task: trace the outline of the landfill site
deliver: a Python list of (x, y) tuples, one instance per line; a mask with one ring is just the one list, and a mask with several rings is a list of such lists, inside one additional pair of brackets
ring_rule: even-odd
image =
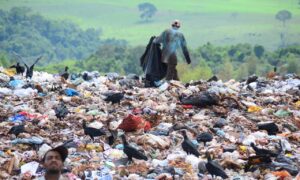
[(202, 80), (185, 83), (178, 81), (165, 81), (158, 87), (145, 88), (142, 77), (132, 74), (122, 76), (116, 73), (101, 75), (97, 72), (87, 72), (80, 74), (71, 74), (65, 79), (61, 75), (34, 71), (32, 78), (27, 79), (11, 70), (0, 67), (0, 179), (36, 179), (45, 173), (42, 160), (48, 150), (60, 146), (67, 148), (68, 154), (64, 162), (63, 173), (71, 180), (83, 179), (90, 180), (108, 180), (113, 179), (136, 180), (145, 179), (149, 180), (212, 179), (252, 180), (256, 179), (273, 180), (300, 180), (300, 77), (294, 74), (278, 75), (267, 77), (250, 76), (241, 81), (230, 80), (225, 82), (215, 77), (207, 81)]

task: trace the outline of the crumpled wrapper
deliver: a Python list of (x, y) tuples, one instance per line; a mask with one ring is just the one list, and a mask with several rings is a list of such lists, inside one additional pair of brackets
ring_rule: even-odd
[(144, 134), (144, 135), (137, 137), (137, 144), (142, 145), (148, 145), (154, 148), (158, 148), (164, 150), (162, 149), (166, 149), (170, 147), (171, 143), (170, 139), (166, 137), (153, 135), (151, 134)]

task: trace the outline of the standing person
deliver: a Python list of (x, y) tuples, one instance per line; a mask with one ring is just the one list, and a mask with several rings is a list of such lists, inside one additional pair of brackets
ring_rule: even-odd
[(179, 20), (174, 20), (171, 25), (171, 28), (166, 30), (162, 32), (160, 36), (159, 36), (155, 39), (155, 43), (162, 43), (163, 47), (162, 52), (162, 62), (167, 64), (167, 69), (166, 80), (179, 80), (179, 79), (176, 68), (177, 64), (177, 58), (176, 51), (181, 47), (182, 50), (186, 60), (189, 65), (191, 61), (184, 36), (179, 30), (181, 24)]

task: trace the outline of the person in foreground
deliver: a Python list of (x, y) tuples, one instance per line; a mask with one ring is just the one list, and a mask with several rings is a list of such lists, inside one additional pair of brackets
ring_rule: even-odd
[(166, 80), (179, 80), (179, 79), (176, 68), (177, 64), (177, 58), (176, 51), (181, 47), (182, 50), (186, 60), (189, 65), (191, 62), (190, 56), (187, 47), (186, 41), (184, 35), (179, 30), (181, 24), (179, 20), (174, 20), (171, 25), (171, 28), (166, 30), (162, 32), (160, 36), (156, 37), (157, 38), (153, 41), (156, 43), (162, 43), (163, 47), (162, 52), (162, 62), (167, 64), (167, 71)]
[(37, 180), (61, 180), (68, 179), (68, 178), (63, 176), (62, 173), (64, 162), (66, 159), (68, 155), (68, 151), (66, 147), (62, 146), (58, 146), (58, 147), (52, 149), (46, 152), (46, 153), (43, 158), (42, 162), (44, 167), (46, 171), (44, 176), (37, 178)]

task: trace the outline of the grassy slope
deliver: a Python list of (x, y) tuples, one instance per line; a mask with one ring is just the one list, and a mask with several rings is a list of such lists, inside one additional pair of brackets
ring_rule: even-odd
[[(275, 19), (275, 15), (279, 10), (286, 9), (293, 13), (293, 18), (288, 22), (289, 42), (299, 42), (300, 36), (300, 10), (297, 4), (298, 0), (200, 0), (162, 0), (153, 0), (149, 1), (157, 7), (158, 11), (151, 23), (141, 23), (139, 17), (138, 4), (145, 1), (135, 0), (61, 0), (57, 1), (49, 0), (0, 0), (0, 8), (4, 9), (8, 9), (14, 6), (29, 6), (35, 11), (52, 19), (70, 19), (84, 28), (92, 27), (99, 28), (101, 27), (103, 31), (103, 38), (120, 38), (128, 40), (132, 45), (145, 44), (151, 35), (157, 35), (163, 30), (168, 27), (171, 20), (177, 18), (183, 21), (182, 29), (190, 46), (196, 47), (208, 41), (221, 45), (228, 44), (233, 44), (241, 42), (249, 42), (253, 44), (262, 44), (269, 48), (276, 48), (279, 43), (279, 34), (281, 30), (280, 22)], [(238, 13), (236, 17), (231, 16), (232, 13)]]

